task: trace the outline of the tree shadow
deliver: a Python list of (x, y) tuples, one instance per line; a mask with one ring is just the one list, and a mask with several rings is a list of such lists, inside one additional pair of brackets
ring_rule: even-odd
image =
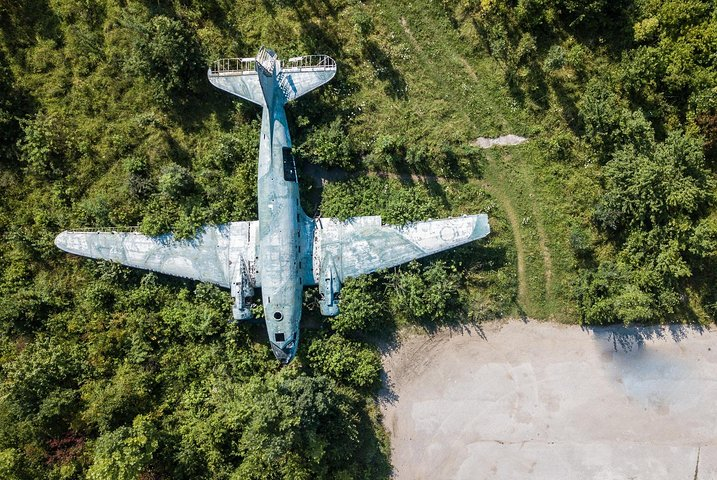
[(369, 40), (363, 44), (363, 53), (373, 67), (376, 75), (380, 81), (385, 82), (384, 93), (391, 98), (395, 100), (405, 100), (408, 98), (406, 81), (400, 72), (394, 66), (389, 56), (383, 52), (376, 42)]
[(705, 328), (699, 324), (672, 324), (668, 325), (639, 325), (625, 326), (621, 325), (605, 326), (592, 326), (582, 325), (581, 330), (592, 333), (597, 338), (612, 343), (614, 351), (630, 352), (634, 349), (641, 349), (645, 347), (646, 343), (651, 341), (672, 339), (673, 342), (679, 342), (686, 339), (690, 334), (697, 333), (701, 335), (705, 332)]
[(0, 17), (0, 33), (1, 37), (11, 52), (19, 52), (22, 48), (32, 46), (41, 38), (58, 39), (62, 38), (59, 19), (47, 0), (28, 0), (20, 2), (4, 2), (2, 7), (3, 13)]
[(562, 115), (563, 119), (575, 135), (582, 135), (582, 126), (579, 119), (579, 110), (576, 104), (574, 96), (569, 91), (560, 81), (551, 81), (550, 85), (561, 108)]
[[(382, 406), (397, 404), (400, 398), (396, 390), (395, 384), (389, 375), (385, 368), (381, 368), (380, 375), (381, 387), (378, 393), (378, 403)], [(382, 356), (386, 353), (381, 352)]]

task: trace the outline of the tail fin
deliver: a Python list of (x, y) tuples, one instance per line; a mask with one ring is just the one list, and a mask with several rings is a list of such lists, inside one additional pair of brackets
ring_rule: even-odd
[(233, 58), (221, 59), (215, 62), (208, 71), (209, 81), (218, 88), (262, 106), (266, 104), (259, 74), (275, 78), (277, 89), (271, 88), (267, 93), (271, 98), (271, 91), (276, 89), (276, 94), (282, 95), (284, 103), (295, 99), (324, 84), (333, 78), (336, 72), (336, 62), (331, 58), (324, 55), (314, 55), (290, 58), (285, 65), (278, 61), (274, 52), (263, 47), (259, 51), (256, 58)]

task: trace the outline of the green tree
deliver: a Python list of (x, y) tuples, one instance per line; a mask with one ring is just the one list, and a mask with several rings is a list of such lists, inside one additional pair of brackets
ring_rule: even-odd
[(316, 371), (356, 388), (363, 388), (376, 387), (379, 383), (380, 360), (376, 352), (370, 346), (360, 342), (347, 339), (338, 334), (334, 334), (328, 337), (314, 340), (309, 347), (308, 356), (312, 366)]
[(660, 227), (664, 235), (672, 236), (679, 233), (675, 227), (688, 222), (714, 199), (715, 181), (704, 163), (704, 155), (699, 141), (680, 132), (671, 132), (665, 142), (654, 145), (651, 151), (642, 151), (631, 144), (616, 152), (612, 160), (605, 165), (606, 191), (600, 210), (613, 212), (614, 217), (606, 221), (599, 219), (600, 223), (614, 229), (634, 229), (649, 230)]
[(93, 450), (93, 462), (87, 473), (87, 478), (91, 480), (104, 480), (109, 478), (121, 480), (136, 480), (142, 472), (147, 471), (153, 459), (154, 454), (159, 445), (158, 431), (150, 417), (140, 415), (134, 418), (131, 427), (121, 427), (113, 431), (104, 434), (96, 440)]
[(125, 23), (133, 32), (131, 52), (124, 67), (128, 73), (141, 76), (153, 82), (154, 86), (171, 101), (177, 101), (191, 92), (201, 74), (199, 49), (189, 29), (179, 20), (162, 15), (153, 16), (147, 20), (141, 15), (126, 18)]
[(361, 332), (374, 331), (386, 322), (387, 310), (383, 293), (380, 288), (381, 284), (375, 275), (366, 275), (355, 278), (347, 279), (341, 290), (340, 315), (329, 318), (332, 328), (338, 333), (342, 335)]
[(328, 167), (337, 167), (349, 170), (355, 169), (357, 165), (350, 141), (342, 122), (342, 118), (337, 118), (330, 123), (316, 127), (309, 131), (305, 141), (301, 144), (297, 150), (300, 156), (318, 164)]
[(445, 321), (454, 311), (455, 301), (458, 293), (459, 279), (457, 269), (441, 261), (434, 261), (424, 268), (416, 260), (392, 275), (389, 288), (390, 292), (388, 301), (392, 312), (399, 318), (411, 322), (429, 322), (433, 323)]

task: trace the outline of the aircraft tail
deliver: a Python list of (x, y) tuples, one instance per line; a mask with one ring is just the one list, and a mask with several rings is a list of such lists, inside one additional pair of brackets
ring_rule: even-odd
[(311, 55), (291, 58), (282, 67), (277, 77), (281, 89), (287, 101), (291, 101), (319, 87), (331, 80), (334, 76), (336, 72), (336, 63), (331, 57), (324, 55)]
[(254, 103), (261, 106), (265, 104), (261, 85), (258, 78), (256, 62), (256, 58), (246, 57), (248, 58), (227, 58), (218, 60), (213, 63), (208, 72), (208, 79), (215, 87)]
[(314, 55), (290, 58), (284, 66), (273, 51), (262, 47), (255, 58), (229, 58), (217, 60), (208, 71), (209, 81), (218, 88), (262, 106), (266, 105), (266, 96), (280, 95), (284, 103), (294, 100), (331, 80), (336, 72), (336, 63), (332, 58), (324, 55)]

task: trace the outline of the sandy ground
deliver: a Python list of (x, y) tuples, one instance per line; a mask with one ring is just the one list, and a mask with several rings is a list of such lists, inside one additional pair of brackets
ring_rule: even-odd
[(580, 327), (517, 320), (460, 333), (445, 331), (432, 336), (414, 335), (402, 340), (400, 346), (384, 356), (386, 384), (381, 401), (385, 426), (390, 431), (395, 478), (402, 480), (425, 479), (717, 479), (717, 331), (699, 331), (682, 327), (584, 329)]

